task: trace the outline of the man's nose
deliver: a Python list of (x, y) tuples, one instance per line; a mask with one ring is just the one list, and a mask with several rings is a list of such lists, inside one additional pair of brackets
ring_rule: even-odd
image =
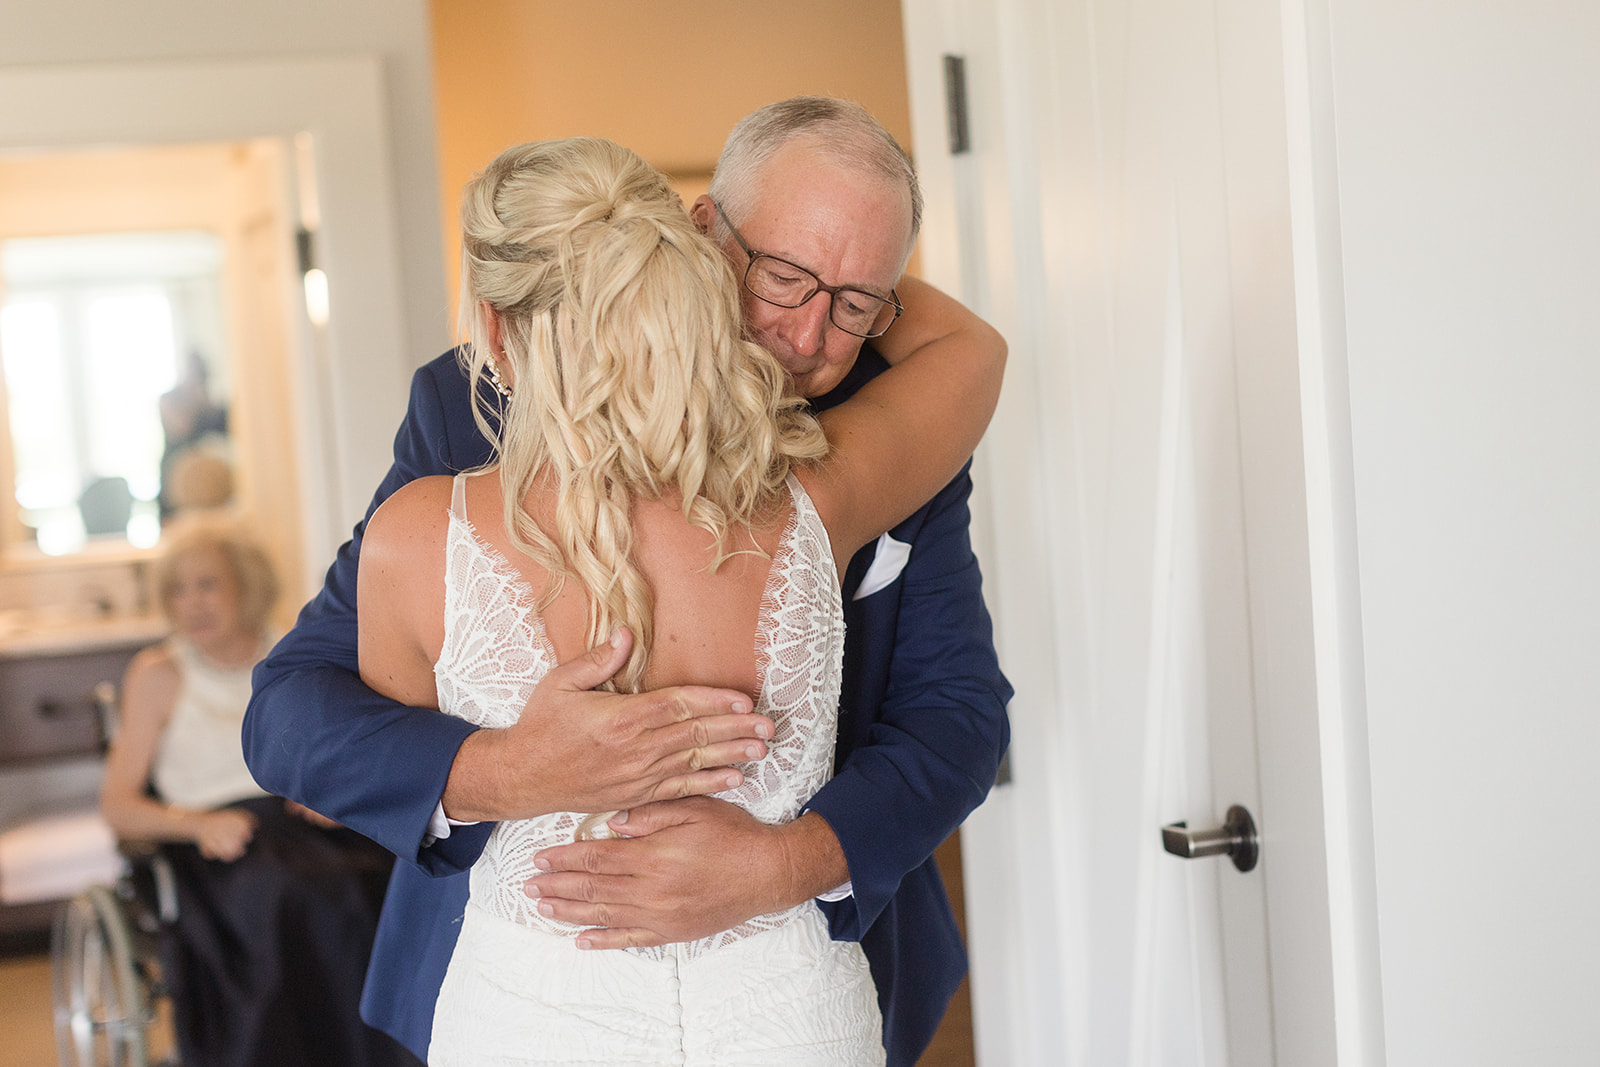
[(822, 348), (826, 332), (830, 323), (829, 318), (831, 295), (819, 292), (804, 304), (791, 310), (787, 318), (787, 341), (797, 355), (810, 357)]

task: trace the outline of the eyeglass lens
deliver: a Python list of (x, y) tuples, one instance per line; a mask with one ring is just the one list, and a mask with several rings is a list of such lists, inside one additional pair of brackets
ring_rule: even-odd
[[(765, 255), (758, 255), (750, 261), (744, 282), (754, 295), (779, 306), (792, 308), (801, 306), (822, 288), (820, 281), (808, 271), (786, 261)], [(895, 307), (883, 298), (854, 289), (843, 288), (832, 291), (830, 314), (835, 325), (851, 334), (864, 337), (875, 337), (886, 331), (895, 318)]]

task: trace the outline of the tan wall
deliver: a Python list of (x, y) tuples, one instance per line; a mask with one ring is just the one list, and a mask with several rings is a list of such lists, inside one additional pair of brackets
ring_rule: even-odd
[(580, 5), (550, 0), (431, 0), (445, 265), (452, 298), (458, 281), (458, 193), (470, 176), (506, 147), (529, 140), (576, 135), (604, 136), (632, 148), (673, 177), (686, 197), (703, 191), (726, 134), (739, 117), (766, 103), (806, 92), (854, 99), (870, 109), (909, 149), (910, 129), (899, 0), (821, 0), (799, 7), (734, 0), (688, 0), (670, 5), (631, 0), (594, 0)]

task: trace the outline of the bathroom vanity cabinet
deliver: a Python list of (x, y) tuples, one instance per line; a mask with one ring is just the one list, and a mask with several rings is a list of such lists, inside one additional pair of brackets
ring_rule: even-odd
[(64, 641), (54, 634), (44, 639), (31, 635), (0, 642), (0, 768), (100, 753), (104, 746), (99, 701), (114, 693), (131, 658), (140, 649), (159, 639), (161, 628), (109, 624), (72, 634)]
[[(161, 640), (167, 627), (156, 619), (134, 618), (88, 622), (64, 628), (17, 629), (0, 635), (0, 834), (28, 825), (32, 820), (95, 809), (106, 741), (102, 702), (112, 702), (128, 663), (137, 651)], [(57, 901), (16, 901), (4, 890), (5, 862), (0, 862), (0, 936), (12, 936), (47, 927)]]

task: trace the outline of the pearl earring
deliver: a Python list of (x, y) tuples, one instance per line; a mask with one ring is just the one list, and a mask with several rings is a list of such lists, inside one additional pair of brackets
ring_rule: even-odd
[(497, 360), (491, 357), (487, 362), (488, 375), (491, 385), (507, 401), (511, 400), (513, 395), (512, 388), (504, 382), (500, 374)]

